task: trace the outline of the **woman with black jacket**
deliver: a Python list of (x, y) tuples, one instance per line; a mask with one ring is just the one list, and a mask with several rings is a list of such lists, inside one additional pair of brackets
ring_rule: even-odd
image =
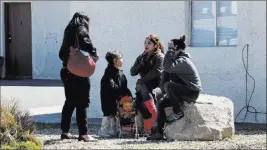
[(70, 50), (74, 50), (76, 37), (78, 38), (78, 42), (80, 49), (84, 51), (89, 53), (96, 62), (98, 58), (96, 48), (94, 48), (91, 40), (89, 36), (89, 17), (83, 13), (76, 12), (71, 20), (65, 29), (64, 34), (63, 42), (60, 49), (59, 53), (59, 57), (63, 63), (63, 67), (60, 72), (60, 76), (64, 86), (66, 100), (62, 110), (61, 127), (62, 132), (61, 139), (69, 139), (73, 137), (69, 132), (71, 122), (71, 118), (74, 110), (76, 107), (76, 115), (79, 132), (79, 136), (78, 140), (87, 142), (95, 139), (88, 135), (87, 122), (87, 113), (89, 105), (90, 99), (89, 101), (90, 85), (90, 79), (86, 77), (80, 77), (73, 74), (67, 69), (67, 63), (69, 56)]
[(101, 137), (115, 137), (117, 133), (116, 128), (116, 120), (115, 116), (117, 112), (117, 101), (120, 97), (125, 96), (132, 96), (131, 92), (130, 91), (127, 86), (127, 81), (126, 77), (121, 69), (123, 63), (122, 56), (121, 52), (117, 51), (112, 51), (114, 52), (108, 52), (106, 55), (106, 59), (108, 63), (108, 65), (103, 76), (101, 80), (101, 89), (100, 93), (101, 97), (101, 103), (102, 109), (104, 116), (103, 118), (101, 127), (98, 133)]
[(135, 76), (139, 74), (141, 78), (137, 81), (136, 89), (137, 91), (136, 95), (137, 103), (137, 107), (140, 111), (143, 117), (144, 121), (144, 135), (147, 136), (151, 134), (153, 123), (155, 124), (157, 121), (157, 110), (155, 104), (155, 95), (152, 94), (154, 89), (158, 87), (159, 86), (161, 73), (163, 69), (164, 50), (163, 45), (162, 45), (158, 36), (154, 34), (151, 34), (146, 37), (144, 44), (145, 50), (142, 54), (138, 56), (135, 62), (130, 71), (132, 76)]

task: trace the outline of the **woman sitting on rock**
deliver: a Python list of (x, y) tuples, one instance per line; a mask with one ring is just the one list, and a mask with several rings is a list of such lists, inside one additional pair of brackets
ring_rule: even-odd
[(144, 47), (145, 49), (143, 53), (138, 56), (134, 64), (131, 68), (130, 72), (132, 76), (135, 76), (139, 74), (141, 78), (137, 81), (136, 87), (137, 93), (136, 97), (137, 101), (137, 109), (139, 109), (141, 113), (144, 120), (144, 136), (147, 136), (151, 134), (151, 130), (154, 122), (154, 124), (155, 124), (157, 120), (157, 110), (155, 104), (155, 95), (152, 95), (152, 91), (159, 86), (161, 73), (163, 69), (164, 49), (164, 48), (158, 36), (154, 34), (149, 34), (146, 38), (144, 42)]
[(160, 88), (164, 97), (162, 100), (158, 101), (158, 117), (157, 119), (158, 123), (156, 129), (156, 133), (152, 134), (153, 135), (147, 139), (150, 140), (159, 140), (163, 139), (163, 129), (165, 122), (170, 123), (174, 121), (183, 118), (184, 114), (180, 107), (184, 101), (189, 102), (194, 102), (198, 99), (199, 94), (202, 90), (200, 78), (197, 70), (195, 66), (191, 60), (189, 53), (185, 52), (186, 45), (185, 44), (185, 36), (183, 36), (179, 39), (172, 39), (168, 44), (168, 51), (165, 56), (163, 65), (164, 69), (162, 73), (162, 77), (160, 85)]

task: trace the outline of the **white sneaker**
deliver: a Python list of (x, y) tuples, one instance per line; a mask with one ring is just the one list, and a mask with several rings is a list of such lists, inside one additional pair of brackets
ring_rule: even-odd
[(110, 123), (109, 121), (110, 124), (109, 135), (113, 137), (117, 137), (117, 118), (116, 120), (115, 116), (110, 116)]
[(109, 129), (110, 131), (109, 127), (110, 123), (110, 118), (108, 115), (107, 117), (103, 117), (101, 127), (98, 132), (98, 135), (101, 137), (107, 138), (110, 137)]

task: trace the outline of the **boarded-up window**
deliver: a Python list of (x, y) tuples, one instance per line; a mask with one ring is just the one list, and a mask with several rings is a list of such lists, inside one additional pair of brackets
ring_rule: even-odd
[(237, 1), (191, 1), (191, 13), (192, 11), (191, 18), (191, 41), (190, 45), (194, 47), (202, 47), (225, 46), (237, 46)]

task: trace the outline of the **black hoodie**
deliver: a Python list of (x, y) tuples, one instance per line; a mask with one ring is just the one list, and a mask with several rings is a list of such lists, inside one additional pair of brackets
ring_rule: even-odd
[(104, 114), (104, 116), (112, 115), (116, 115), (117, 110), (116, 107), (116, 102), (120, 96), (124, 96), (129, 95), (127, 96), (132, 96), (131, 92), (130, 91), (127, 86), (127, 81), (126, 77), (123, 72), (123, 71), (118, 69), (112, 65), (109, 64), (107, 68), (106, 67), (105, 72), (101, 80), (101, 87), (100, 91), (101, 101), (102, 110)]

